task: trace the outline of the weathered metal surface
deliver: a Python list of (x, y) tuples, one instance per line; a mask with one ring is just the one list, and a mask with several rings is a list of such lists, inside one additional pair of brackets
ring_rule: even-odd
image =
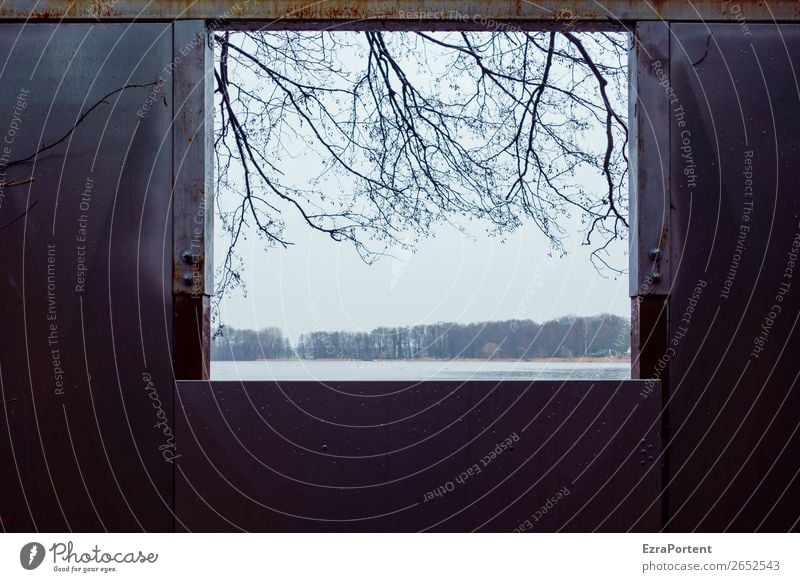
[(669, 58), (670, 33), (669, 24), (661, 22), (637, 23), (633, 33), (634, 45), (630, 53), (629, 117), (630, 203), (630, 255), (629, 284), (631, 296), (667, 295), (671, 286), (671, 255), (666, 250), (669, 241), (670, 219), (670, 157), (669, 137), (670, 111)]
[(174, 177), (173, 204), (173, 270), (174, 294), (198, 298), (213, 294), (213, 180), (213, 54), (204, 24), (200, 21), (176, 22), (173, 27), (173, 61), (169, 69), (161, 75), (173, 85), (174, 115), (172, 152)]
[(174, 374), (177, 379), (208, 379), (210, 370), (210, 355), (209, 351), (211, 340), (210, 297), (206, 296), (195, 297), (177, 294), (174, 298), (174, 327), (175, 333), (174, 356)]
[(339, 382), (327, 385), (315, 382), (177, 382), (176, 432), (177, 436), (176, 514), (185, 528), (194, 531), (540, 531), (653, 531), (659, 529), (660, 459), (659, 383), (654, 384), (653, 398), (642, 398), (643, 381), (443, 382)]
[(669, 302), (666, 296), (644, 296), (635, 298), (632, 302), (631, 321), (632, 340), (631, 344), (632, 358), (631, 367), (632, 379), (658, 379), (665, 380), (668, 367), (664, 361), (664, 355), (668, 348), (668, 312)]
[[(631, 327), (631, 378), (644, 380), (644, 385), (640, 392), (643, 398), (658, 400), (662, 411), (661, 422), (661, 435), (665, 434), (669, 426), (669, 420), (667, 403), (669, 398), (668, 389), (670, 385), (669, 368), (669, 298), (664, 296), (645, 295), (632, 298)], [(665, 450), (661, 459), (662, 482), (666, 483), (669, 476), (669, 450)], [(667, 519), (667, 497), (665, 493), (658, 501), (662, 515), (662, 522)], [(659, 391), (654, 388), (656, 383), (660, 383), (662, 387)]]
[(173, 56), (170, 24), (110, 24), (102, 28), (86, 24), (1, 24), (0, 29), (0, 83), (0, 135), (2, 164), (9, 164), (0, 187), (0, 370), (3, 406), (0, 436), (0, 516), (3, 531), (171, 530), (173, 466), (165, 461), (160, 447), (167, 443), (164, 427), (172, 424), (173, 381), (170, 343), (172, 335), (171, 234), (171, 103), (159, 99), (146, 116), (138, 115), (160, 73)]
[(29, 0), (8, 0), (0, 6), (0, 18), (41, 20), (84, 19), (125, 20), (168, 19), (202, 19), (212, 21), (279, 21), (290, 25), (294, 22), (328, 21), (331, 25), (371, 19), (417, 26), (421, 20), (426, 26), (451, 24), (457, 20), (465, 28), (495, 28), (517, 25), (523, 26), (522, 21), (574, 21), (605, 22), (655, 20), (696, 21), (751, 21), (800, 20), (800, 4), (794, 0), (724, 2), (711, 0), (654, 0), (650, 2), (627, 0), (586, 1), (543, 0), (536, 2), (500, 2), (492, 0), (377, 0), (358, 1), (328, 0), (313, 2), (306, 0), (238, 0), (231, 2), (216, 0), (155, 0), (41, 0), (32, 4)]
[(670, 298), (669, 377), (669, 445), (670, 468), (668, 529), (675, 531), (797, 531), (800, 515), (800, 458), (798, 360), (800, 349), (800, 271), (796, 262), (800, 241), (800, 96), (794, 71), (800, 59), (800, 25), (752, 25), (746, 30), (735, 24), (710, 26), (673, 24), (671, 82), (678, 106), (686, 112), (684, 128), (671, 127), (673, 206), (671, 248), (675, 284)]
[(173, 86), (174, 117), (172, 150), (173, 162), (173, 291), (175, 298), (175, 375), (182, 379), (208, 379), (208, 352), (210, 344), (210, 307), (209, 296), (213, 294), (213, 87), (213, 54), (203, 21), (180, 21), (173, 25), (173, 61), (163, 75)]
[[(668, 297), (672, 284), (673, 249), (670, 245), (670, 156), (671, 90), (669, 82), (670, 36), (669, 24), (664, 22), (640, 22), (635, 25), (629, 64), (630, 77), (629, 94), (630, 255), (629, 286), (632, 299), (631, 336), (632, 378), (658, 380), (664, 384), (662, 400), (668, 398), (669, 382), (668, 349)], [(668, 451), (666, 450), (661, 462), (662, 476), (666, 481), (669, 467)], [(666, 495), (658, 501), (663, 520), (666, 516), (667, 504)], [(647, 398), (656, 398), (647, 382), (642, 394)], [(662, 430), (669, 426), (666, 411), (661, 420)]]

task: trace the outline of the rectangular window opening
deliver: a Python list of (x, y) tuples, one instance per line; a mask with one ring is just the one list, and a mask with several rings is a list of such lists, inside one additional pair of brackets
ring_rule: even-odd
[(624, 125), (627, 121), (627, 33), (578, 33), (566, 26), (557, 32), (363, 32), (295, 31), (215, 33), (216, 294), (212, 329), (211, 378), (215, 380), (316, 380), (320, 381), (630, 379), (630, 300), (628, 295), (627, 164)]

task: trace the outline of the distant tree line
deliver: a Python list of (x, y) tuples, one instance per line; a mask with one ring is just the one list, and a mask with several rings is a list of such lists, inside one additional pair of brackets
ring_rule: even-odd
[(552, 357), (579, 357), (624, 355), (630, 347), (630, 323), (626, 318), (605, 314), (588, 317), (567, 316), (539, 324), (530, 320), (515, 320), (467, 324), (439, 323), (409, 327), (381, 327), (368, 332), (341, 331), (337, 332), (317, 331), (301, 335), (294, 349), (278, 328), (266, 328), (258, 332), (225, 327), (217, 334), (212, 345), (212, 360), (247, 360), (295, 357), (303, 359), (482, 359), (505, 358), (522, 359)]
[(238, 329), (222, 325), (217, 331), (212, 341), (211, 350), (211, 359), (221, 361), (235, 360), (242, 361), (265, 359), (278, 359), (295, 357), (294, 351), (288, 338), (284, 337), (283, 332), (277, 327), (267, 327), (259, 331), (247, 329)]

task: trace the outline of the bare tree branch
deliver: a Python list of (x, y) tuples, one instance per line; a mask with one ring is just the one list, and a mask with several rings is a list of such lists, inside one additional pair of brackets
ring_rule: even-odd
[(601, 271), (621, 271), (607, 260), (609, 246), (627, 235), (627, 128), (624, 114), (627, 48), (624, 35), (579, 35), (568, 31), (532, 33), (366, 33), (296, 32), (226, 33), (214, 36), (220, 47), (216, 90), (220, 103), (215, 141), (220, 214), (229, 242), (219, 295), (240, 282), (235, 249), (246, 229), (253, 226), (269, 245), (288, 246), (283, 217), (294, 212), (308, 226), (337, 240), (350, 242), (367, 262), (430, 234), (435, 224), (479, 220), (494, 234), (505, 235), (529, 221), (549, 239), (552, 250), (563, 253), (562, 239), (577, 219), (581, 220), (585, 244), (593, 246), (593, 261)]

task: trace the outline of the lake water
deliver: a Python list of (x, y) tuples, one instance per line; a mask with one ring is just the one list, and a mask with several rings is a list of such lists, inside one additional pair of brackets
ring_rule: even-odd
[(211, 377), (215, 380), (274, 380), (278, 381), (305, 380), (335, 381), (358, 380), (364, 381), (411, 380), (502, 380), (595, 379), (613, 380), (630, 378), (630, 364), (626, 362), (618, 363), (542, 362), (466, 361), (327, 361), (304, 360), (281, 361), (212, 362)]

